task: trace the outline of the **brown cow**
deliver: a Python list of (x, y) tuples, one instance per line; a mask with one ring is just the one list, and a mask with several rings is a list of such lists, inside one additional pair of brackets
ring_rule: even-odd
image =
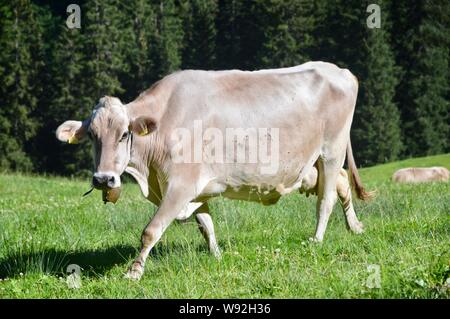
[(447, 182), (449, 179), (449, 170), (444, 167), (412, 167), (400, 169), (395, 172), (392, 177), (392, 182), (403, 183), (412, 183), (431, 182), (436, 181), (443, 182)]
[[(247, 71), (182, 71), (167, 76), (133, 101), (124, 105), (119, 99), (111, 97), (102, 98), (90, 117), (82, 121), (67, 121), (58, 128), (56, 134), (61, 141), (74, 143), (88, 134), (94, 144), (95, 170), (92, 186), (103, 191), (104, 200), (115, 202), (120, 194), (120, 175), (126, 171), (137, 180), (143, 194), (160, 208), (143, 231), (141, 252), (128, 271), (127, 277), (138, 280), (142, 275), (149, 252), (158, 241), (167, 227), (176, 219), (183, 219), (195, 213), (202, 230), (213, 227), (207, 202), (209, 198), (217, 196), (273, 204), (283, 195), (302, 188), (305, 179), (316, 167), (318, 174), (316, 185), (318, 218), (314, 240), (322, 242), (329, 218), (337, 198), (341, 171), (346, 157), (355, 191), (361, 200), (371, 197), (363, 188), (353, 156), (350, 139), (350, 131), (358, 90), (358, 82), (351, 72), (329, 63), (309, 62), (296, 67), (275, 70)], [(356, 232), (360, 229), (353, 208), (347, 210)], [(352, 202), (345, 200), (344, 207)]]

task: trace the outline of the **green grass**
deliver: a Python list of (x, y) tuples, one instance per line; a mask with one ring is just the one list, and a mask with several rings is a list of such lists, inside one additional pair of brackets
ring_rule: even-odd
[[(443, 155), (388, 164), (362, 170), (363, 179), (369, 188), (378, 189), (378, 197), (370, 203), (355, 202), (357, 213), (367, 229), (363, 235), (354, 235), (347, 231), (341, 210), (337, 206), (331, 218), (323, 244), (315, 244), (308, 241), (315, 228), (315, 198), (293, 194), (285, 197), (276, 205), (267, 207), (253, 203), (216, 199), (211, 202), (218, 240), (223, 252), (223, 260), (217, 261), (210, 255), (194, 221), (185, 224), (175, 223), (171, 226), (150, 255), (143, 278), (139, 283), (123, 279), (123, 275), (137, 253), (141, 231), (156, 209), (143, 198), (135, 184), (127, 184), (117, 205), (103, 205), (98, 191), (82, 199), (81, 194), (89, 188), (89, 182), (50, 177), (32, 177), (13, 174), (0, 175), (0, 298), (221, 298), (228, 297), (273, 298), (449, 298), (450, 252), (450, 187), (448, 183), (409, 185), (392, 184), (389, 179), (395, 169), (406, 166), (441, 165), (450, 166), (450, 154)], [(68, 288), (66, 268), (70, 263), (82, 266), (82, 286), (78, 289)], [(379, 265), (381, 279), (380, 288), (368, 288), (366, 284), (371, 272), (366, 268), (370, 265)]]

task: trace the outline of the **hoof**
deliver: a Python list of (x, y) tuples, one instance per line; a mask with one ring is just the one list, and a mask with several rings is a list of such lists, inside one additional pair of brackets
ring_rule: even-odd
[(132, 266), (125, 275), (124, 277), (128, 279), (139, 281), (143, 275), (144, 269), (141, 265), (140, 263), (134, 263)]
[(363, 223), (358, 221), (359, 222), (354, 223), (350, 228), (352, 232), (356, 234), (360, 234), (364, 232), (364, 227)]
[(311, 243), (318, 243), (322, 242), (322, 239), (315, 237), (310, 237), (309, 240)]

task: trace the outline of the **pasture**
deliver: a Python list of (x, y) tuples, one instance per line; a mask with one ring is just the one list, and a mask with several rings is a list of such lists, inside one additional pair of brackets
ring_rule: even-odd
[[(366, 227), (363, 235), (355, 235), (347, 231), (341, 208), (337, 204), (329, 223), (324, 242), (319, 244), (308, 242), (315, 229), (315, 196), (306, 197), (297, 193), (282, 198), (278, 204), (267, 207), (258, 204), (217, 198), (211, 201), (211, 209), (223, 257), (219, 262), (211, 256), (194, 220), (172, 224), (150, 255), (142, 281), (135, 282), (124, 279), (123, 275), (138, 252), (141, 231), (156, 209), (142, 197), (137, 186), (130, 183), (124, 186), (122, 196), (116, 205), (103, 205), (100, 192), (95, 191), (88, 197), (80, 197), (89, 187), (89, 179), (81, 180), (53, 177), (0, 174), (0, 298), (450, 298), (450, 183), (439, 183), (412, 185), (391, 184), (390, 177), (395, 169), (414, 165), (421, 166), (441, 165), (450, 168), (450, 154), (431, 157), (403, 161), (360, 170), (364, 182), (368, 189), (378, 189), (377, 199), (367, 203), (354, 200), (357, 214)], [(66, 266), (74, 263), (81, 267), (81, 288), (70, 288), (66, 281)], [(366, 284), (376, 282), (379, 277), (379, 285)]]

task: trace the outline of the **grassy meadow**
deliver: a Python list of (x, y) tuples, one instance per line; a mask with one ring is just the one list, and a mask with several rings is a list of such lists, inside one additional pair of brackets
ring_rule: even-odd
[[(319, 244), (307, 241), (315, 231), (315, 197), (293, 194), (282, 198), (278, 204), (267, 207), (254, 203), (235, 201), (218, 198), (211, 201), (211, 208), (223, 257), (220, 261), (211, 256), (194, 220), (183, 223), (173, 223), (149, 256), (144, 276), (140, 282), (130, 281), (122, 277), (138, 251), (141, 231), (155, 211), (155, 207), (144, 199), (135, 184), (126, 184), (117, 205), (103, 205), (100, 192), (96, 191), (86, 197), (81, 196), (89, 187), (89, 180), (83, 180), (14, 174), (0, 174), (0, 298), (450, 298), (450, 183), (400, 185), (391, 183), (390, 176), (400, 167), (441, 165), (450, 168), (450, 154), (442, 155), (387, 164), (361, 170), (361, 175), (368, 189), (377, 189), (377, 199), (367, 203), (355, 201), (357, 214), (366, 227), (363, 235), (355, 235), (347, 231), (341, 208), (337, 204), (329, 223), (324, 242)], [(70, 263), (81, 266), (81, 288), (72, 288), (67, 283), (67, 267)]]

